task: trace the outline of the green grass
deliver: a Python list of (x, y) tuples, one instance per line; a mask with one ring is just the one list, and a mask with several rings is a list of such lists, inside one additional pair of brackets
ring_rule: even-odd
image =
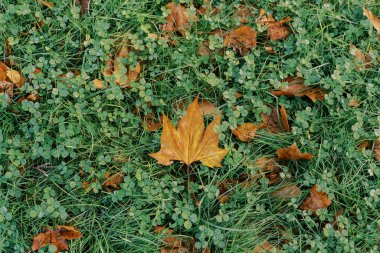
[[(380, 243), (380, 169), (371, 149), (364, 151), (356, 148), (362, 141), (379, 139), (380, 79), (379, 62), (380, 42), (376, 37), (376, 32), (362, 12), (363, 5), (380, 17), (380, 5), (374, 1), (263, 1), (240, 1), (254, 8), (254, 17), (246, 24), (258, 31), (258, 46), (250, 55), (243, 57), (232, 51), (217, 50), (207, 57), (197, 55), (200, 43), (210, 37), (206, 34), (215, 29), (231, 30), (240, 24), (231, 17), (239, 1), (216, 1), (222, 10), (220, 14), (201, 18), (192, 25), (187, 38), (177, 36), (178, 46), (147, 38), (149, 33), (161, 34), (160, 25), (165, 22), (162, 8), (169, 1), (157, 0), (124, 1), (118, 0), (92, 0), (90, 13), (80, 17), (75, 1), (56, 1), (53, 9), (44, 9), (38, 1), (30, 0), (15, 1), (3, 0), (0, 4), (0, 50), (3, 56), (6, 38), (13, 44), (10, 59), (18, 63), (14, 68), (22, 72), (29, 81), (9, 103), (0, 96), (0, 252), (31, 252), (32, 239), (47, 226), (72, 225), (82, 232), (84, 237), (70, 242), (70, 252), (160, 252), (164, 236), (154, 232), (155, 225), (167, 225), (181, 238), (195, 238), (198, 246), (209, 246), (212, 252), (251, 252), (258, 245), (268, 240), (282, 252), (378, 252)], [(202, 201), (198, 207), (192, 197), (186, 170), (178, 161), (167, 167), (160, 165), (147, 154), (159, 151), (161, 131), (147, 133), (142, 126), (140, 116), (133, 113), (141, 107), (141, 114), (154, 113), (157, 118), (164, 112), (176, 124), (184, 113), (173, 106), (180, 100), (190, 102), (198, 95), (216, 104), (223, 114), (219, 146), (230, 150), (220, 169), (210, 169), (197, 163), (191, 166), (191, 176), (197, 199)], [(246, 189), (239, 184), (230, 189), (231, 200), (223, 205), (219, 203), (217, 183), (228, 178), (239, 178), (259, 157), (274, 157), (276, 149), (297, 143), (301, 150), (316, 155), (311, 161), (291, 162), (283, 165), (284, 179), (274, 185), (268, 185), (268, 180), (262, 178)], [(103, 78), (101, 71), (108, 54), (113, 55), (119, 42), (125, 40), (140, 48), (129, 61), (142, 61), (144, 67), (139, 80), (129, 89), (121, 89), (112, 81), (105, 90), (95, 90), (90, 80)], [(248, 143), (241, 142), (228, 130), (244, 122), (260, 123), (260, 113), (267, 111), (265, 104), (286, 108), (293, 132), (274, 135), (260, 129), (259, 137)], [(306, 98), (275, 97), (269, 92), (279, 85), (281, 79), (301, 73), (308, 84), (319, 86), (328, 92), (323, 101), (313, 103)], [(255, 21), (260, 7), (272, 12), (276, 18), (291, 17), (291, 33), (286, 40), (268, 42)], [(332, 199), (332, 205), (314, 214), (297, 209), (313, 184), (318, 184)], [(279, 188), (286, 177), (302, 190), (302, 196), (281, 202), (270, 194)], [(111, 193), (103, 191), (100, 182), (106, 172), (125, 172), (125, 178), (120, 190)], [(349, 44), (353, 44), (365, 52), (371, 52), (374, 62), (372, 67), (363, 71), (356, 70), (359, 64), (349, 52)], [(19, 98), (38, 92), (41, 101), (16, 103)], [(81, 76), (64, 79), (58, 75), (79, 69)], [(340, 229), (329, 226), (338, 211), (343, 212), (339, 219)], [(348, 104), (353, 96), (361, 102), (359, 107), (351, 108)], [(271, 45), (278, 54), (268, 54), (264, 49), (264, 43)], [(82, 181), (93, 181), (88, 192), (82, 188)], [(42, 18), (45, 23), (40, 32), (34, 26)], [(199, 7), (202, 1), (181, 1)], [(235, 91), (244, 95), (238, 101), (233, 98)], [(36, 67), (43, 69), (41, 74), (32, 74)], [(191, 227), (183, 225), (186, 220), (191, 222)], [(221, 47), (221, 41), (214, 42)]]

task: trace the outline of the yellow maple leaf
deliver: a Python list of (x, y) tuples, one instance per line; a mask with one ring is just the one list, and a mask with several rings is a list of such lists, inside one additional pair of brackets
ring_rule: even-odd
[(214, 131), (215, 127), (220, 125), (221, 118), (221, 114), (219, 113), (212, 123), (210, 123), (205, 129), (204, 121), (201, 110), (199, 109), (198, 98), (197, 96), (189, 106), (186, 114), (179, 122), (177, 129), (165, 114), (163, 116), (163, 131), (161, 137), (161, 151), (149, 155), (157, 160), (159, 164), (165, 165), (169, 165), (175, 160), (184, 162), (187, 166), (196, 161), (201, 161), (203, 165), (213, 168), (214, 167), (221, 167), (221, 160), (224, 158), (228, 151), (218, 147), (219, 139), (219, 134)]

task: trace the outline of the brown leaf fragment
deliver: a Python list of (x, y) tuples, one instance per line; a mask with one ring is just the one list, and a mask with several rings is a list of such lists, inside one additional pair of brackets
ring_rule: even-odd
[(242, 26), (230, 32), (225, 38), (223, 44), (224, 47), (231, 48), (236, 51), (240, 52), (241, 55), (246, 55), (252, 48), (256, 48), (257, 41), (256, 38), (257, 33), (255, 32), (253, 28), (246, 26)]
[(367, 17), (370, 21), (373, 26), (377, 31), (378, 32), (380, 32), (380, 18), (375, 15), (372, 11), (363, 7), (363, 15)]
[(276, 51), (274, 51), (273, 47), (269, 46), (264, 46), (265, 51), (270, 54), (276, 54)]
[(236, 129), (232, 130), (232, 134), (234, 135), (242, 141), (245, 142), (247, 142), (253, 139), (256, 135), (257, 130), (261, 129), (264, 125), (263, 123), (256, 125), (252, 123), (243, 123), (243, 124), (238, 126)]
[(19, 88), (23, 86), (25, 84), (26, 80), (18, 71), (12, 69), (8, 69), (6, 72), (6, 75), (9, 81), (15, 84), (17, 88)]
[(287, 117), (287, 113), (285, 108), (283, 105), (279, 111), (278, 110), (277, 108), (269, 105), (266, 106), (271, 109), (271, 113), (269, 115), (262, 113), (261, 116), (263, 120), (263, 127), (265, 127), (268, 131), (273, 133), (290, 132), (290, 126)]
[(8, 95), (7, 103), (11, 102), (13, 96), (13, 92), (14, 84), (6, 81), (0, 81), (0, 97), (2, 94), (6, 95), (4, 94)]
[(95, 79), (93, 80), (94, 86), (96, 89), (104, 89), (105, 87), (105, 82), (102, 80), (98, 79)]
[(207, 100), (203, 100), (199, 102), (199, 106), (201, 111), (204, 116), (209, 115), (216, 115), (217, 111), (217, 107), (214, 103), (210, 102)]
[(354, 98), (353, 98), (349, 101), (348, 105), (351, 107), (355, 107), (353, 108), (359, 107), (361, 103), (358, 99)]
[(286, 185), (279, 189), (271, 193), (271, 197), (272, 196), (280, 200), (295, 198), (301, 195), (301, 190), (293, 183), (287, 183)]
[(143, 121), (143, 126), (146, 131), (150, 132), (159, 130), (162, 126), (162, 116), (158, 119), (155, 118), (154, 113), (150, 113), (150, 114), (144, 116)]
[(176, 5), (173, 1), (165, 6), (168, 10), (169, 8), (171, 12), (166, 18), (166, 24), (162, 25), (162, 30), (166, 32), (173, 32), (177, 31), (183, 36), (184, 36), (186, 32), (190, 27), (190, 22), (192, 21), (196, 21), (197, 17), (196, 16), (192, 17), (188, 14), (186, 8), (181, 4)]
[(276, 96), (282, 96), (280, 95), (301, 97), (306, 96), (312, 100), (314, 103), (318, 100), (323, 100), (325, 95), (325, 92), (318, 87), (316, 88), (304, 85), (304, 79), (301, 77), (290, 77), (285, 79), (284, 78), (283, 82), (287, 82), (289, 84), (287, 86), (278, 91), (271, 91), (272, 94)]
[(119, 85), (124, 88), (129, 88), (131, 83), (138, 80), (140, 72), (142, 71), (142, 63), (139, 61), (135, 67), (129, 66), (123, 63), (124, 59), (129, 57), (130, 51), (132, 51), (125, 43), (115, 54), (113, 62), (110, 60), (105, 62), (106, 66), (102, 72), (104, 76), (109, 76), (113, 75), (115, 78), (115, 82)]
[(301, 153), (296, 143), (294, 143), (288, 148), (279, 148), (276, 152), (277, 155), (279, 160), (289, 160), (293, 161), (302, 160), (311, 160), (314, 156), (314, 155), (307, 153)]
[(116, 190), (120, 190), (120, 186), (119, 186), (124, 180), (124, 173), (119, 173), (111, 174), (110, 172), (106, 172), (104, 176), (105, 180), (105, 182), (103, 182), (102, 187), (105, 191), (110, 192), (112, 192)]
[(189, 105), (186, 115), (179, 121), (177, 130), (166, 115), (163, 115), (163, 131), (161, 137), (161, 150), (156, 153), (150, 154), (150, 156), (156, 159), (160, 165), (170, 165), (175, 160), (184, 162), (187, 166), (196, 161), (201, 161), (204, 165), (212, 168), (215, 167), (221, 167), (221, 161), (227, 153), (229, 151), (218, 148), (219, 138), (219, 134), (214, 131), (214, 128), (220, 125), (221, 117), (220, 112), (209, 126), (205, 129), (204, 120), (198, 102), (198, 97)]
[(56, 5), (54, 3), (42, 0), (36, 0), (42, 4), (40, 5), (44, 5), (42, 6), (49, 8), (52, 8)]
[(375, 141), (374, 144), (373, 153), (374, 151), (374, 157), (376, 161), (380, 162), (380, 141), (379, 139)]
[(198, 10), (198, 12), (202, 15), (215, 15), (221, 12), (221, 9), (217, 8), (216, 8), (212, 5), (210, 0), (204, 0), (203, 3), (203, 4)]
[(258, 245), (254, 248), (253, 253), (268, 253), (273, 252), (274, 249), (274, 252), (278, 252), (277, 251), (274, 245), (268, 242), (269, 241), (264, 241), (264, 242), (259, 245)]
[(359, 71), (368, 68), (372, 67), (372, 62), (373, 64), (372, 57), (368, 54), (366, 54), (361, 50), (355, 46), (351, 44), (350, 45), (350, 54), (354, 56), (359, 62), (361, 64), (357, 68)]
[(314, 185), (310, 190), (309, 194), (304, 200), (299, 207), (300, 209), (305, 210), (315, 211), (321, 209), (326, 208), (331, 205), (332, 201), (329, 199), (328, 195), (322, 192), (317, 190), (317, 185)]
[(68, 252), (68, 245), (66, 241), (67, 240), (77, 239), (82, 237), (82, 234), (77, 230), (73, 227), (69, 226), (57, 226), (57, 228), (53, 230), (49, 228), (46, 228), (46, 232), (38, 234), (33, 240), (32, 249), (34, 251), (36, 251), (45, 246), (49, 244), (56, 246), (57, 249), (56, 252), (57, 253), (64, 250)]
[(251, 176), (253, 180), (255, 180), (260, 177), (265, 176), (269, 181), (269, 185), (273, 184), (277, 182), (281, 179), (280, 173), (282, 170), (278, 163), (277, 162), (274, 158), (263, 157), (256, 160), (253, 165), (258, 169), (255, 174)]
[(80, 12), (82, 16), (85, 15), (88, 11), (89, 13), (91, 0), (76, 0), (76, 4), (77, 4), (81, 5), (81, 9)]
[(261, 9), (260, 12), (258, 20), (257, 18), (257, 23), (261, 25), (267, 26), (267, 34), (268, 38), (272, 41), (274, 41), (286, 38), (289, 33), (289, 32), (288, 28), (283, 25), (291, 21), (291, 18), (289, 17), (283, 19), (278, 21), (274, 19), (272, 15), (265, 15), (265, 10)]
[(240, 19), (241, 23), (247, 23), (249, 20), (253, 15), (249, 6), (245, 5), (239, 5), (237, 9), (234, 12), (232, 17), (235, 19)]

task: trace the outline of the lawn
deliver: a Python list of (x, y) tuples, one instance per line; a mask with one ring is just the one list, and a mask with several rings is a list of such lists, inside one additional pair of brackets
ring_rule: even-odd
[(380, 2), (359, 0), (249, 0), (243, 1), (171, 0), (0, 0), (0, 252), (11, 253), (42, 252), (102, 253), (121, 252), (204, 253), (213, 252), (380, 252), (380, 18)]

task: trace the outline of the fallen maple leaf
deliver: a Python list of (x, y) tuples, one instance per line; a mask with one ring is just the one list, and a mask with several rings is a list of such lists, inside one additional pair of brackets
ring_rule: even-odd
[(351, 44), (350, 45), (350, 54), (354, 56), (360, 63), (363, 66), (360, 66), (356, 69), (361, 70), (372, 67), (372, 57), (368, 54), (363, 53), (363, 51)]
[(251, 48), (255, 48), (257, 43), (256, 37), (257, 33), (255, 32), (253, 28), (247, 26), (243, 26), (241, 27), (236, 29), (230, 32), (225, 38), (223, 44), (224, 47), (231, 48), (240, 52), (241, 55), (246, 55), (244, 54), (248, 53)]
[(189, 106), (186, 114), (179, 122), (177, 130), (164, 113), (163, 116), (163, 131), (161, 137), (161, 150), (156, 153), (150, 154), (150, 156), (156, 159), (160, 165), (170, 165), (175, 160), (182, 161), (189, 167), (190, 164), (196, 161), (201, 161), (203, 165), (213, 168), (214, 167), (221, 167), (221, 160), (224, 158), (228, 151), (218, 147), (219, 137), (218, 133), (214, 132), (214, 128), (220, 124), (221, 118), (221, 113), (218, 114), (212, 123), (211, 122), (205, 130), (204, 120), (200, 110), (197, 96), (193, 102)]
[(34, 237), (33, 241), (32, 250), (36, 251), (45, 246), (49, 244), (55, 245), (57, 249), (56, 252), (57, 253), (64, 250), (68, 251), (68, 245), (66, 241), (66, 240), (70, 240), (77, 239), (82, 237), (82, 234), (72, 226), (59, 226), (59, 225), (53, 230), (47, 227), (45, 233), (41, 233)]
[(258, 17), (257, 23), (261, 25), (267, 26), (267, 32), (268, 38), (272, 41), (280, 40), (281, 39), (286, 38), (289, 33), (289, 32), (288, 28), (283, 25), (291, 21), (291, 18), (289, 17), (283, 19), (278, 21), (275, 20), (271, 14), (269, 15), (265, 15), (265, 12), (266, 13), (264, 9), (261, 9), (259, 15), (259, 19)]
[(363, 7), (363, 15), (364, 15), (368, 18), (375, 29), (379, 32), (380, 32), (380, 18), (376, 16), (373, 12)]
[(243, 124), (238, 126), (236, 129), (232, 130), (232, 134), (234, 135), (242, 141), (245, 142), (247, 142), (253, 139), (256, 135), (257, 130), (261, 129), (264, 125), (263, 123), (258, 125), (256, 125), (252, 123), (243, 123)]
[(279, 160), (289, 160), (293, 161), (300, 160), (311, 160), (314, 156), (313, 154), (305, 153), (301, 153), (296, 143), (294, 143), (288, 148), (279, 148), (276, 152), (277, 155)]
[(270, 132), (277, 133), (286, 132), (290, 132), (290, 126), (287, 118), (287, 114), (286, 110), (284, 106), (282, 106), (278, 112), (277, 108), (269, 105), (266, 106), (271, 109), (271, 113), (269, 115), (262, 113), (261, 116), (263, 120), (263, 127), (264, 127)]
[(299, 208), (303, 210), (307, 210), (316, 211), (316, 210), (326, 208), (331, 205), (332, 201), (329, 199), (328, 195), (322, 192), (317, 190), (317, 185), (314, 185), (310, 190), (308, 197), (306, 197), (299, 207)]
[(312, 100), (314, 103), (318, 100), (323, 100), (324, 98), (325, 92), (323, 91), (319, 88), (313, 88), (309, 86), (304, 85), (304, 79), (301, 77), (290, 77), (285, 79), (284, 78), (283, 82), (287, 82), (289, 85), (278, 91), (271, 91), (272, 94), (276, 96), (284, 95), (287, 96), (294, 96), (301, 97), (306, 96)]
[(162, 30), (168, 32), (172, 32), (177, 31), (183, 36), (184, 36), (186, 32), (190, 27), (190, 22), (192, 21), (196, 21), (198, 17), (194, 16), (190, 16), (187, 12), (186, 8), (181, 4), (176, 5), (174, 2), (168, 3), (165, 7), (171, 11), (169, 15), (166, 18), (166, 24), (162, 25)]

